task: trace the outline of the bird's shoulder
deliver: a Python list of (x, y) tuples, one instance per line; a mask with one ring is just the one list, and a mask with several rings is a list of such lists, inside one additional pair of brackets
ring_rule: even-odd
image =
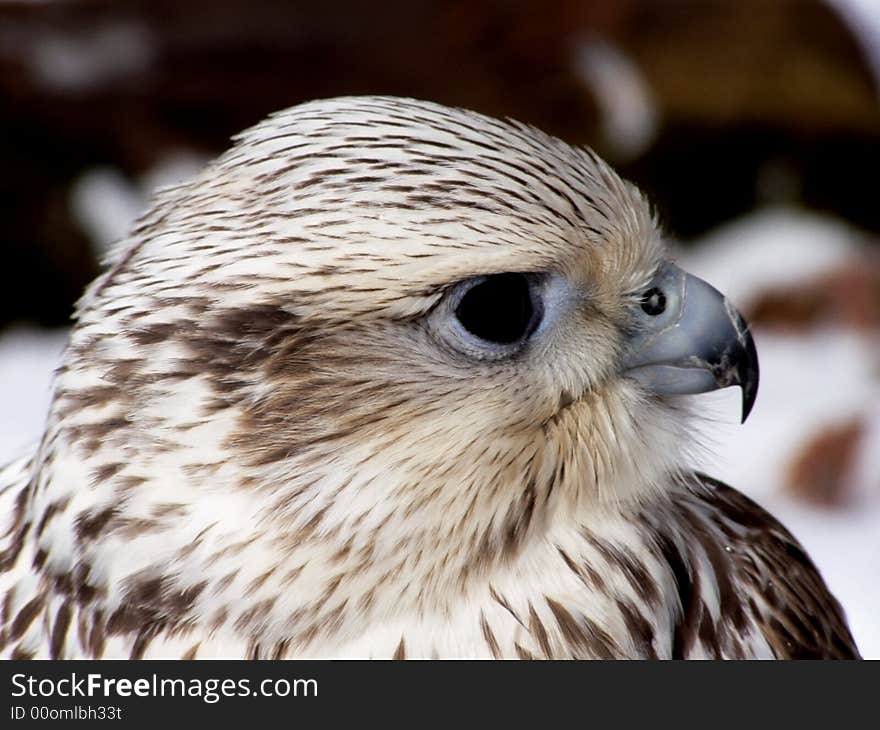
[[(709, 476), (697, 473), (695, 484), (675, 497), (675, 505), (690, 536), (685, 539), (700, 556), (684, 562), (692, 566), (710, 564), (717, 586), (718, 622), (739, 629), (742, 635), (757, 634), (750, 640), (764, 642), (775, 658), (860, 658), (842, 608), (830, 591), (819, 571), (797, 539), (765, 509), (737, 490)], [(712, 633), (694, 621), (700, 592), (693, 590), (695, 569), (691, 567), (675, 577), (682, 602), (682, 616), (676, 633), (684, 656), (688, 644), (694, 645), (700, 635), (708, 636)]]

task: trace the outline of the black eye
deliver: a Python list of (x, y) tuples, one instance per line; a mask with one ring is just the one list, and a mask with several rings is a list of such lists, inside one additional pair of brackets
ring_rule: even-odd
[(656, 316), (664, 312), (666, 307), (666, 296), (661, 290), (655, 287), (648, 290), (643, 296), (641, 303), (643, 311), (652, 316)]
[(540, 320), (540, 314), (536, 309), (528, 279), (524, 274), (506, 273), (488, 277), (468, 290), (461, 299), (456, 309), (456, 316), (467, 331), (483, 340), (497, 344), (511, 344), (532, 333)]

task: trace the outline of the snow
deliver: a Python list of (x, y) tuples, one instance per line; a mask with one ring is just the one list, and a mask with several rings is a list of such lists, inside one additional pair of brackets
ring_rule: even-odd
[(23, 453), (40, 437), (50, 401), (50, 383), (53, 372), (58, 363), (68, 335), (63, 331), (44, 331), (20, 327), (3, 332), (0, 338), (0, 465)]
[[(738, 391), (702, 396), (702, 403), (712, 402), (712, 411), (716, 410), (715, 400), (735, 401), (724, 403), (728, 423), (713, 423), (715, 434), (724, 435), (725, 448), (720, 458), (725, 461), (714, 464), (732, 484), (750, 485), (752, 497), (771, 495), (784, 478), (786, 467), (806, 437), (860, 414), (872, 419), (872, 405), (880, 402), (880, 385), (871, 366), (876, 366), (876, 352), (855, 334), (823, 331), (804, 337), (769, 333), (759, 330), (754, 333), (761, 366), (759, 394), (755, 407), (746, 424), (739, 425)], [(750, 454), (748, 461), (737, 457), (741, 454)]]

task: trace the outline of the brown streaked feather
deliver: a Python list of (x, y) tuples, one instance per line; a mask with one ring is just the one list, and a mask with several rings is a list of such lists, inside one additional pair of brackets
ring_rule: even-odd
[(817, 568), (791, 533), (758, 504), (736, 490), (706, 475), (697, 474), (706, 490), (698, 495), (715, 514), (714, 520), (729, 542), (727, 551), (732, 580), (738, 588), (727, 603), (722, 595), (722, 618), (734, 620), (733, 612), (742, 610), (746, 592), (754, 597), (748, 604), (763, 635), (778, 659), (859, 659), (860, 655), (846, 621), (843, 609), (829, 590)]

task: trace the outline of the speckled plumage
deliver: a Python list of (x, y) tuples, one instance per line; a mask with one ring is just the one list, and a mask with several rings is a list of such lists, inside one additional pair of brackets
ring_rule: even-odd
[[(525, 126), (413, 100), (363, 97), (311, 102), (275, 115), (239, 137), (234, 147), (192, 181), (162, 193), (82, 299), (55, 390), (44, 438), (35, 453), (0, 473), (0, 646), (5, 657), (286, 657), (303, 656), (688, 657), (857, 656), (842, 611), (795, 540), (766, 513), (737, 492), (687, 469), (692, 413), (684, 399), (653, 396), (619, 372), (622, 343), (632, 308), (664, 255), (663, 242), (643, 198), (596, 157)], [(558, 297), (539, 336), (514, 358), (480, 361), (450, 347), (433, 323), (449, 289), (469, 277), (507, 272), (553, 272)]]

